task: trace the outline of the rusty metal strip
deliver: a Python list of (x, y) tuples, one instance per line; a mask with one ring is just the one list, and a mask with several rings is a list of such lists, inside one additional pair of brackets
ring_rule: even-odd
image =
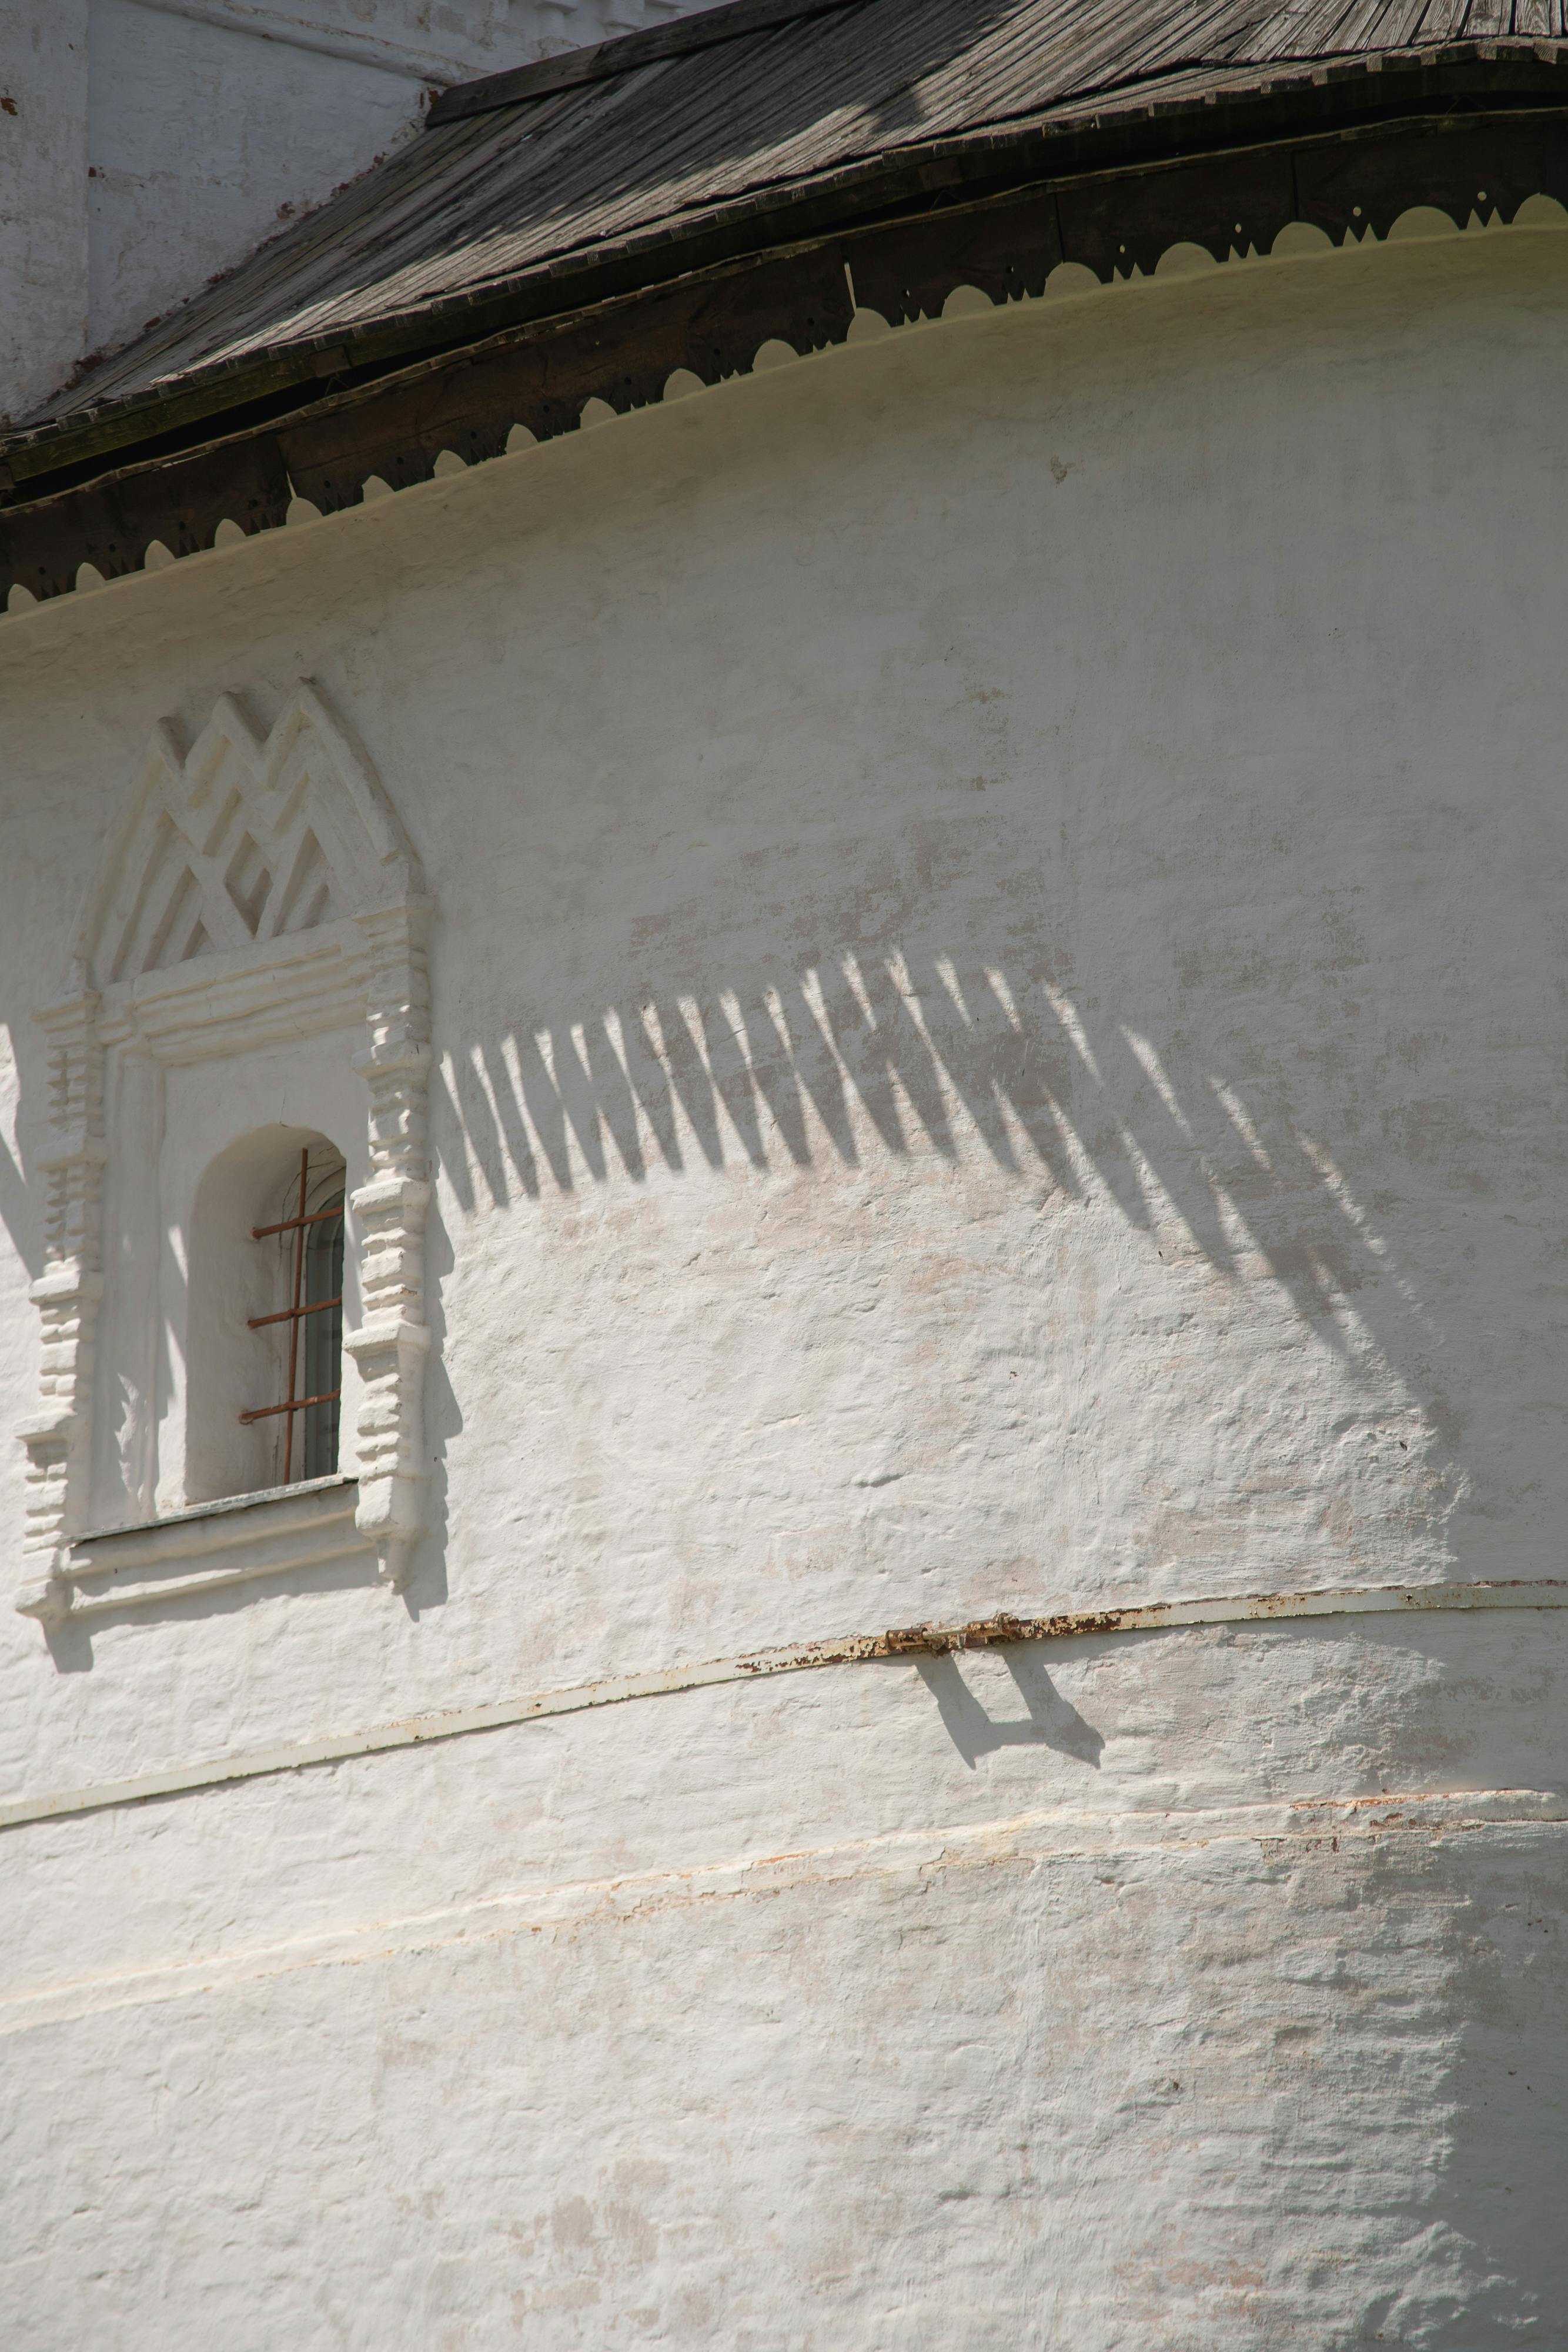
[(1456, 1582), (1227, 1597), (1027, 1617), (1003, 1613), (952, 1625), (924, 1624), (597, 1681), (463, 1709), (409, 1718), (361, 1732), (264, 1749), (0, 1806), (0, 1829), (137, 1803), (278, 1773), (340, 1763), (363, 1755), (410, 1748), (650, 1697), (845, 1664), (958, 1652), (1010, 1643), (1170, 1632), (1200, 1625), (1434, 1612), (1568, 1607), (1568, 1580)]

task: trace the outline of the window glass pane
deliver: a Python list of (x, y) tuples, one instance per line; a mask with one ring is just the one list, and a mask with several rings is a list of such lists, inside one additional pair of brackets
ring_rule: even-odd
[[(340, 1387), (342, 1322), (341, 1300), (344, 1253), (343, 1196), (340, 1189), (313, 1205), (318, 1211), (334, 1207), (339, 1213), (332, 1220), (308, 1226), (304, 1273), (304, 1304), (309, 1306), (331, 1298), (340, 1304), (301, 1318), (304, 1345), (303, 1378), (298, 1393), (316, 1397)], [(339, 1456), (340, 1402), (335, 1395), (326, 1402), (311, 1406), (299, 1417), (303, 1424), (303, 1457), (295, 1474), (305, 1480), (335, 1473)]]

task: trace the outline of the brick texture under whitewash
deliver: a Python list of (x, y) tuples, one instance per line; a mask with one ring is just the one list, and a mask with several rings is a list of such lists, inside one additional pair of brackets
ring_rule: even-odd
[[(5, 2339), (28, 2352), (793, 2347), (793, 2352), (1329, 2352), (1375, 2343), (1465, 2352), (1563, 2341), (1568, 1705), (1562, 1278), (1568, 679), (1560, 654), (1568, 212), (1548, 195), (1498, 218), (1479, 188), (1468, 224), (1413, 206), (1391, 236), (1205, 257), (893, 322), (861, 305), (847, 337), (809, 355), (764, 341), (756, 364), (487, 458), (15, 610), (0, 622), (0, 1420), (21, 1438), (1, 1459), (0, 1843)], [(223, 1222), (269, 1138), (325, 1138), (347, 1171), (345, 1402), (340, 1475), (243, 1505), (221, 1430)]]

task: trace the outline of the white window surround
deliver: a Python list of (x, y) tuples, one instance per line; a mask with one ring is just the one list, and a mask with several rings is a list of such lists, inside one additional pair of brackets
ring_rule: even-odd
[[(44, 1323), (40, 1409), (18, 1433), (28, 1456), (24, 1612), (57, 1626), (80, 1604), (97, 1609), (213, 1581), (237, 1582), (348, 1549), (345, 1497), (353, 1497), (352, 1546), (374, 1550), (381, 1578), (400, 1589), (422, 1523), (424, 1479), (422, 1397), (427, 1339), (423, 1287), (429, 1006), (425, 945), (431, 910), (414, 857), (366, 757), (310, 683), (300, 683), (265, 735), (228, 695), (187, 751), (171, 721), (160, 722), (76, 929), (71, 992), (38, 1016), (49, 1043), (50, 1132), (39, 1164), (47, 1184), (46, 1269), (30, 1292)], [(131, 1346), (111, 1318), (109, 1336), (123, 1361), (94, 1363), (103, 1327), (105, 1175), (146, 1158), (146, 1139), (122, 1107), (135, 1090), (104, 1085), (111, 1057), (149, 1068), (159, 1087), (192, 1064), (225, 1066), (213, 1076), (238, 1077), (303, 1048), (336, 1065), (369, 1115), (361, 1139), (342, 1138), (356, 1181), (346, 1206), (360, 1319), (343, 1334), (359, 1400), (333, 1480), (185, 1508), (162, 1486), (152, 1523), (92, 1534), (93, 1417), (110, 1391), (149, 1415), (152, 1347)], [(155, 1571), (152, 1585), (117, 1580), (133, 1563)], [(260, 1563), (248, 1567), (231, 1549), (243, 1537)]]

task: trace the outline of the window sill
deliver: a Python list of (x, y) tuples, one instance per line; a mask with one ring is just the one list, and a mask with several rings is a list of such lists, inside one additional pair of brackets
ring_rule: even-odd
[[(358, 1479), (334, 1476), (194, 1506), (150, 1523), (87, 1532), (71, 1542), (68, 1557), (51, 1580), (54, 1615), (68, 1589), (70, 1618), (96, 1616), (152, 1601), (216, 1592), (350, 1558), (374, 1559), (373, 1548), (355, 1525)], [(25, 1613), (44, 1614), (38, 1600), (20, 1602)]]

